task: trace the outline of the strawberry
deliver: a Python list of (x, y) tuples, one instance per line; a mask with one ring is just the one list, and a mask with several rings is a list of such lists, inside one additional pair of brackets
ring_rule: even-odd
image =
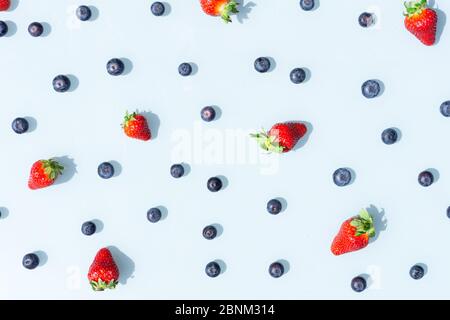
[(114, 289), (118, 283), (119, 275), (119, 270), (115, 262), (109, 249), (107, 248), (101, 248), (97, 253), (92, 264), (91, 265), (88, 272), (88, 278), (92, 287), (93, 291), (102, 291), (106, 289)]
[(251, 134), (251, 137), (255, 138), (262, 149), (270, 152), (283, 153), (287, 152), (293, 149), (297, 142), (306, 134), (307, 130), (306, 126), (302, 123), (289, 122), (285, 123), (278, 123), (272, 126), (272, 127), (267, 134), (264, 130), (259, 133)]
[(404, 21), (406, 29), (416, 36), (424, 45), (430, 46), (435, 43), (437, 22), (438, 19), (436, 11), (427, 7), (427, 0), (414, 0), (416, 1), (405, 2), (406, 11), (405, 16), (405, 21)]
[(142, 115), (134, 112), (130, 115), (127, 111), (122, 126), (123, 130), (127, 136), (133, 138), (146, 141), (151, 139), (151, 134), (146, 118)]
[(0, 11), (7, 11), (10, 7), (10, 0), (0, 0)]
[(32, 166), (28, 182), (28, 185), (30, 189), (34, 190), (47, 187), (53, 184), (57, 177), (63, 172), (64, 168), (56, 161), (52, 159), (47, 160), (39, 160), (35, 162)]
[(201, 7), (206, 14), (213, 16), (220, 16), (226, 23), (231, 22), (230, 14), (234, 13), (234, 14), (239, 12), (237, 8), (239, 4), (233, 0), (200, 0)]
[(362, 209), (358, 215), (347, 220), (343, 223), (331, 246), (331, 251), (335, 256), (350, 252), (359, 250), (365, 248), (369, 242), (369, 238), (375, 236), (376, 231), (373, 223), (373, 219), (365, 209)]

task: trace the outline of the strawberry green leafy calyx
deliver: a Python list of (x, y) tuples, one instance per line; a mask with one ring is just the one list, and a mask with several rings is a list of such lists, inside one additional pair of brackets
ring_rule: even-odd
[(64, 169), (65, 168), (56, 161), (52, 159), (48, 159), (50, 160), (41, 160), (41, 164), (43, 168), (44, 172), (49, 179), (54, 180), (60, 175), (61, 175)]
[(237, 8), (239, 4), (239, 3), (235, 2), (237, 1), (231, 0), (224, 6), (220, 14), (222, 19), (226, 23), (232, 22), (231, 18), (230, 17), (231, 14), (235, 14), (239, 12)]
[(118, 283), (118, 281), (116, 280), (112, 280), (108, 282), (103, 281), (102, 279), (98, 279), (98, 281), (92, 281), (90, 282), (91, 286), (94, 291), (103, 291), (107, 289), (115, 289)]
[(355, 232), (355, 236), (358, 236), (362, 235), (367, 234), (369, 238), (375, 236), (375, 228), (373, 223), (373, 219), (367, 211), (366, 209), (362, 209), (357, 217), (354, 217), (350, 223), (350, 225), (356, 228)]
[(427, 0), (419, 0), (417, 1), (413, 1), (405, 2), (404, 5), (406, 9), (406, 13), (404, 13), (405, 16), (412, 17), (413, 15), (417, 15), (422, 13), (423, 10), (427, 8)]
[(270, 152), (279, 153), (283, 153), (284, 147), (279, 144), (277, 139), (276, 136), (272, 136), (268, 135), (264, 129), (260, 132), (255, 134), (250, 134), (251, 137), (256, 139), (257, 142), (260, 147), (264, 150)]

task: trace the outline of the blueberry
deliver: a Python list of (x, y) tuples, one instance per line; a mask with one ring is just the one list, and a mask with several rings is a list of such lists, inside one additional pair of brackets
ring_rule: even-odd
[(374, 80), (368, 80), (364, 82), (361, 87), (362, 93), (364, 96), (365, 97), (369, 99), (377, 97), (380, 93), (381, 89), (380, 83), (378, 81)]
[(374, 22), (374, 18), (372, 14), (370, 13), (364, 12), (359, 16), (358, 21), (360, 26), (366, 28), (371, 26)]
[(77, 8), (76, 13), (77, 17), (82, 21), (86, 21), (90, 19), (92, 14), (91, 10), (88, 6), (82, 5)]
[(57, 75), (53, 80), (52, 84), (55, 91), (58, 92), (62, 93), (67, 91), (70, 89), (71, 83), (70, 79), (67, 76), (63, 75)]
[(183, 176), (185, 171), (183, 165), (179, 164), (175, 164), (171, 166), (170, 170), (171, 176), (175, 178), (179, 178)]
[(192, 66), (188, 63), (181, 63), (178, 68), (178, 71), (181, 76), (189, 76), (192, 72)]
[(4, 21), (0, 21), (0, 37), (2, 37), (6, 35), (8, 31), (8, 26)]
[(107, 62), (107, 67), (106, 65), (107, 71), (110, 75), (115, 76), (121, 75), (124, 71), (125, 67), (123, 61), (117, 58), (113, 58)]
[(161, 210), (158, 208), (152, 208), (148, 210), (147, 214), (147, 218), (150, 222), (155, 223), (159, 221), (161, 219), (162, 215)]
[(24, 118), (17, 118), (13, 120), (12, 125), (11, 125), (14, 132), (18, 134), (22, 134), (28, 131), (29, 127), (29, 125), (28, 121)]
[(214, 239), (217, 235), (217, 230), (215, 226), (209, 225), (204, 228), (202, 233), (204, 238), (208, 240), (210, 240)]
[(420, 173), (418, 177), (418, 181), (421, 186), (426, 187), (430, 186), (434, 181), (434, 177), (432, 173), (428, 171), (424, 171)]
[(208, 276), (213, 278), (218, 276), (219, 274), (220, 276), (221, 270), (220, 266), (217, 262), (213, 261), (213, 262), (208, 263), (205, 268), (205, 271)]
[(96, 227), (95, 223), (91, 221), (87, 221), (82, 224), (81, 230), (83, 234), (89, 236), (95, 233), (96, 231)]
[(364, 291), (367, 287), (367, 283), (365, 279), (363, 277), (360, 276), (354, 277), (351, 282), (351, 288), (356, 292), (360, 292)]
[(255, 70), (261, 73), (265, 73), (265, 72), (269, 71), (270, 67), (271, 67), (271, 63), (269, 59), (265, 57), (260, 57), (255, 60), (254, 65)]
[(98, 170), (97, 171), (99, 176), (104, 179), (108, 179), (114, 176), (115, 171), (113, 166), (111, 163), (107, 162), (103, 162), (98, 166)]
[(341, 187), (350, 184), (350, 183), (352, 179), (352, 175), (350, 170), (345, 168), (338, 168), (333, 174), (333, 180), (336, 185)]
[(165, 7), (163, 3), (159, 2), (154, 2), (151, 6), (151, 11), (153, 15), (157, 16), (161, 16), (163, 15), (165, 11)]
[(212, 192), (216, 192), (220, 190), (222, 188), (223, 184), (221, 180), (217, 177), (211, 177), (207, 182), (207, 186), (208, 190)]
[(300, 6), (303, 10), (308, 11), (312, 10), (313, 9), (315, 5), (315, 1), (313, 0), (300, 0)]
[(275, 215), (280, 213), (282, 209), (282, 205), (280, 201), (276, 199), (271, 199), (267, 204), (267, 210), (270, 214), (274, 214)]
[(284, 265), (279, 262), (273, 262), (269, 267), (269, 273), (272, 277), (277, 278), (281, 277), (284, 273)]
[(209, 122), (215, 119), (216, 113), (214, 108), (210, 106), (206, 106), (208, 107), (204, 107), (201, 111), (201, 117), (203, 121)]
[(450, 117), (450, 101), (446, 101), (442, 103), (440, 107), (440, 111), (442, 115), (446, 117)]
[(419, 265), (415, 265), (413, 266), (412, 266), (409, 272), (410, 275), (413, 279), (418, 280), (422, 278), (424, 276), (425, 272), (423, 267)]
[(387, 128), (389, 129), (386, 129), (382, 132), (381, 137), (383, 142), (388, 145), (394, 144), (397, 140), (398, 139), (398, 135), (396, 130), (392, 128)]
[(296, 68), (292, 70), (290, 74), (290, 79), (294, 84), (298, 84), (304, 82), (306, 78), (306, 73), (304, 69), (300, 68)]
[(450, 205), (447, 209), (447, 217), (450, 218)]
[(34, 37), (37, 37), (41, 36), (44, 30), (43, 25), (40, 23), (38, 22), (34, 22), (29, 25), (28, 30), (29, 34)]
[(25, 268), (31, 270), (36, 268), (39, 264), (39, 257), (34, 253), (31, 253), (27, 254), (23, 257), (22, 264)]

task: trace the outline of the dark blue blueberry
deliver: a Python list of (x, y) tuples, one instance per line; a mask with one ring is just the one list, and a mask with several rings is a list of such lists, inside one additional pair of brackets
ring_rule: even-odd
[(305, 81), (306, 77), (306, 73), (304, 69), (300, 68), (296, 68), (292, 70), (290, 74), (290, 80), (295, 84), (299, 84)]
[(367, 287), (367, 282), (364, 277), (359, 276), (354, 278), (353, 278), (351, 282), (351, 288), (356, 292), (360, 292), (364, 291)]
[(284, 265), (279, 262), (273, 262), (269, 267), (269, 273), (272, 277), (277, 278), (281, 277), (284, 273)]
[(23, 257), (22, 264), (25, 268), (31, 270), (36, 268), (39, 264), (39, 257), (34, 253), (31, 253), (27, 254)]
[(336, 185), (341, 187), (350, 184), (350, 183), (352, 179), (352, 175), (350, 170), (345, 168), (338, 168), (333, 174), (333, 180)]
[(450, 205), (447, 209), (447, 217), (450, 218)]
[(271, 199), (267, 204), (267, 210), (270, 214), (274, 214), (275, 215), (280, 213), (282, 209), (282, 204), (279, 200), (275, 199)]
[(155, 223), (159, 221), (161, 219), (162, 215), (162, 214), (159, 208), (152, 208), (148, 210), (147, 214), (147, 218), (150, 222)]
[(420, 173), (418, 177), (418, 181), (421, 186), (426, 187), (430, 186), (434, 181), (434, 177), (432, 173), (428, 171), (424, 171)]
[(202, 233), (204, 238), (208, 240), (210, 240), (214, 239), (217, 235), (217, 230), (215, 226), (209, 225), (204, 228)]
[(361, 87), (362, 93), (364, 96), (365, 97), (369, 99), (377, 97), (380, 93), (381, 89), (380, 83), (378, 81), (374, 80), (368, 80), (364, 82)]
[(424, 277), (425, 271), (423, 267), (419, 265), (415, 265), (413, 266), (412, 266), (409, 272), (410, 275), (413, 279), (418, 280)]
[(261, 73), (264, 73), (270, 70), (271, 64), (269, 59), (265, 57), (260, 57), (255, 60), (254, 65), (255, 70)]
[(201, 111), (201, 117), (203, 121), (209, 122), (215, 119), (216, 113), (214, 108), (210, 106), (206, 106), (208, 107), (204, 107)]
[(8, 26), (4, 21), (0, 21), (0, 37), (2, 37), (6, 35), (8, 31)]
[(440, 111), (442, 115), (446, 117), (450, 117), (450, 101), (446, 101), (442, 103), (440, 107)]
[(220, 266), (217, 262), (213, 261), (213, 262), (208, 263), (205, 268), (205, 271), (208, 276), (213, 278), (219, 276), (221, 272), (221, 270)]
[(106, 179), (108, 179), (114, 176), (115, 171), (113, 166), (111, 163), (107, 162), (102, 162), (98, 167), (98, 174), (101, 178)]
[(185, 171), (183, 165), (179, 164), (175, 164), (171, 166), (170, 170), (171, 176), (175, 178), (179, 178), (183, 176)]
[(365, 28), (371, 26), (374, 22), (374, 18), (372, 14), (370, 13), (364, 12), (359, 16), (358, 21), (360, 26)]
[(381, 137), (383, 142), (388, 145), (394, 144), (398, 140), (398, 136), (397, 131), (393, 128), (389, 128), (387, 129), (386, 129), (382, 132)]
[(17, 118), (13, 120), (12, 125), (11, 125), (14, 132), (18, 134), (22, 134), (28, 131), (29, 127), (29, 125), (28, 121), (24, 118)]
[(123, 61), (117, 58), (112, 58), (114, 59), (109, 60), (107, 64), (107, 71), (110, 75), (115, 76), (121, 75), (124, 71), (125, 67)]
[(82, 21), (86, 21), (90, 19), (92, 14), (91, 10), (88, 6), (82, 5), (77, 8), (76, 13), (77, 17)]
[(82, 224), (81, 230), (83, 234), (88, 236), (93, 235), (96, 231), (96, 227), (95, 223), (91, 221), (87, 221)]
[(40, 23), (38, 22), (34, 22), (29, 25), (28, 30), (29, 34), (34, 37), (37, 37), (41, 36), (44, 30), (43, 25)]
[(163, 3), (159, 2), (154, 2), (151, 6), (151, 11), (153, 15), (157, 16), (161, 16), (163, 15), (165, 11), (165, 7)]
[(179, 74), (182, 76), (189, 76), (192, 72), (192, 66), (188, 63), (183, 63), (179, 65), (178, 70)]
[(315, 1), (313, 0), (300, 0), (300, 6), (303, 10), (308, 11), (312, 10), (315, 6)]
[(52, 84), (55, 91), (58, 92), (62, 93), (68, 91), (70, 88), (71, 84), (70, 80), (67, 76), (63, 75), (57, 75), (53, 80)]
[(207, 186), (208, 190), (212, 192), (216, 192), (220, 190), (222, 188), (223, 184), (219, 177), (211, 177), (207, 182)]

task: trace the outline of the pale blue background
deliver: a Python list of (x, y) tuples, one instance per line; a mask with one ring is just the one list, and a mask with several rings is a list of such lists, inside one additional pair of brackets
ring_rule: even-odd
[[(225, 298), (449, 298), (450, 271), (450, 223), (445, 211), (450, 202), (450, 155), (448, 148), (450, 121), (439, 114), (439, 105), (450, 98), (448, 82), (450, 47), (449, 31), (446, 27), (435, 47), (425, 47), (403, 28), (403, 1), (373, 0), (321, 0), (317, 11), (302, 12), (297, 0), (262, 0), (244, 1), (249, 15), (228, 25), (203, 14), (197, 0), (170, 0), (170, 13), (163, 17), (153, 17), (148, 0), (118, 1), (13, 0), (15, 10), (0, 13), (0, 19), (15, 22), (14, 35), (0, 39), (0, 134), (2, 153), (0, 160), (0, 210), (10, 213), (0, 221), (0, 298), (112, 298), (116, 299)], [(178, 129), (192, 130), (199, 120), (199, 110), (210, 103), (223, 109), (220, 120), (202, 126), (221, 130), (266, 128), (278, 121), (305, 120), (314, 128), (305, 146), (281, 157), (277, 174), (263, 175), (257, 165), (190, 162), (191, 173), (176, 181), (169, 174), (174, 144), (171, 137)], [(332, 256), (328, 248), (341, 222), (371, 204), (384, 211), (388, 228), (365, 250), (339, 257)], [(98, 248), (113, 245), (124, 254), (114, 253), (127, 283), (110, 292), (92, 293), (85, 274)], [(158, 114), (160, 126), (156, 140), (144, 143), (124, 137), (120, 125), (124, 111), (138, 108)], [(60, 184), (44, 190), (30, 191), (26, 184), (31, 164), (37, 159), (61, 156), (68, 169)], [(129, 75), (113, 78), (106, 73), (105, 63), (112, 57), (126, 57), (134, 65)], [(56, 94), (50, 84), (57, 74), (73, 74), (80, 82), (73, 92)], [(353, 184), (342, 189), (333, 185), (330, 174), (340, 166), (352, 167), (357, 176)], [(381, 97), (369, 101), (360, 94), (361, 83), (368, 79), (381, 79), (386, 89)], [(119, 176), (105, 182), (95, 173), (99, 162), (115, 159), (123, 167)], [(13, 133), (9, 125), (16, 116), (32, 116), (37, 124), (34, 131), (20, 136)], [(80, 24), (74, 18), (74, 8), (81, 3), (96, 6), (98, 15), (95, 21)], [(370, 289), (359, 295), (349, 287), (351, 278), (367, 272), (375, 280)], [(30, 272), (21, 266), (22, 255), (35, 251), (48, 258), (44, 265)], [(440, 179), (428, 189), (417, 184), (417, 173), (430, 167), (439, 170)], [(230, 185), (216, 195), (206, 191), (206, 179), (214, 175), (226, 175)], [(291, 264), (288, 273), (280, 279), (272, 279), (267, 272), (269, 263), (282, 258)], [(272, 72), (262, 75), (254, 72), (253, 61), (258, 56), (271, 56), (277, 63)], [(204, 265), (214, 259), (222, 259), (228, 267), (220, 277), (211, 280), (204, 273)], [(381, 142), (380, 134), (386, 127), (398, 127), (403, 134), (400, 143), (388, 147)], [(264, 209), (271, 197), (283, 197), (289, 203), (286, 212), (272, 217)], [(31, 38), (26, 29), (31, 21), (47, 22), (52, 30), (45, 38)], [(101, 219), (104, 229), (90, 238), (80, 234), (80, 224), (88, 219)], [(161, 204), (169, 210), (166, 219), (155, 225), (146, 221), (146, 210)], [(308, 83), (292, 85), (288, 73), (295, 67), (306, 67), (312, 72)], [(377, 11), (378, 25), (366, 30), (357, 24), (358, 15), (368, 9)], [(208, 242), (201, 237), (202, 228), (211, 222), (223, 225), (223, 235)], [(421, 281), (413, 281), (408, 274), (409, 268), (417, 262), (426, 263), (429, 271)], [(198, 65), (198, 73), (188, 78), (179, 77), (177, 67), (184, 60)], [(450, 2), (436, 1), (443, 12), (450, 12)]]

